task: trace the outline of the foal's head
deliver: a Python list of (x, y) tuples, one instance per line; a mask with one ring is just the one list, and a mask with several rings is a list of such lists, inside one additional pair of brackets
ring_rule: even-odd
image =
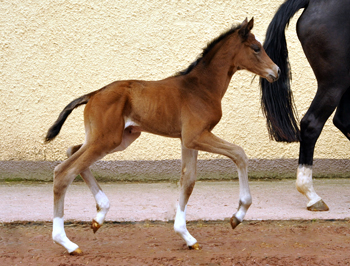
[(241, 25), (238, 31), (238, 34), (241, 39), (241, 45), (238, 46), (239, 51), (235, 55), (233, 64), (237, 67), (237, 70), (241, 69), (245, 69), (262, 77), (266, 79), (270, 82), (274, 82), (278, 79), (280, 72), (279, 68), (269, 57), (266, 53), (262, 45), (255, 37), (251, 32), (254, 22), (253, 18), (248, 22), (246, 18), (245, 20)]

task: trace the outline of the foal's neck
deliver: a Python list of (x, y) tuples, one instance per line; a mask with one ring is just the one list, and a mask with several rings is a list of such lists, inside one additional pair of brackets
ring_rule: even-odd
[(212, 93), (217, 95), (222, 98), (224, 95), (227, 89), (233, 74), (237, 71), (237, 67), (235, 66), (233, 62), (238, 49), (236, 49), (240, 42), (239, 38), (236, 34), (236, 36), (229, 36), (216, 45), (202, 60), (193, 70), (188, 76), (190, 78), (197, 78), (200, 82), (201, 88), (211, 92)]

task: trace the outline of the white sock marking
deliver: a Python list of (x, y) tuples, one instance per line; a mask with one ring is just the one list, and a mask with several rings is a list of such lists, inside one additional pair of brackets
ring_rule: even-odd
[(178, 204), (176, 215), (174, 224), (174, 228), (175, 232), (179, 234), (185, 241), (188, 246), (192, 246), (197, 243), (197, 240), (193, 237), (191, 236), (186, 227), (186, 212), (187, 206), (186, 206), (184, 211), (183, 212)]
[(64, 228), (64, 218), (56, 217), (53, 220), (53, 228), (52, 237), (55, 243), (62, 245), (70, 253), (74, 251), (78, 248), (79, 248), (78, 245), (77, 245), (69, 240), (66, 235)]
[(322, 198), (318, 196), (313, 187), (312, 174), (312, 166), (304, 165), (299, 165), (297, 172), (297, 177), (296, 186), (299, 192), (303, 193), (309, 200), (309, 204), (308, 202), (307, 207), (311, 206), (320, 200)]
[(101, 225), (102, 225), (105, 219), (105, 217), (110, 207), (109, 201), (107, 197), (104, 192), (100, 190), (95, 196), (96, 203), (99, 207), (100, 208), (95, 218), (95, 221)]

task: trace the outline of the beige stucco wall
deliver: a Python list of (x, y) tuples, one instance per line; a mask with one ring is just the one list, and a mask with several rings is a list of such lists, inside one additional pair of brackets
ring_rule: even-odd
[[(137, 0), (105, 1), (97, 0), (49, 1), (10, 0), (0, 2), (0, 151), (0, 161), (18, 160), (33, 161), (55, 161), (65, 159), (65, 151), (68, 146), (82, 143), (84, 139), (83, 108), (76, 109), (68, 119), (56, 140), (49, 144), (43, 144), (45, 134), (60, 112), (70, 101), (83, 94), (99, 88), (115, 80), (124, 79), (136, 79), (155, 80), (165, 78), (187, 67), (201, 52), (208, 42), (235, 23), (254, 16), (256, 22), (253, 31), (262, 42), (268, 25), (281, 2), (276, 0), (223, 1), (213, 0), (184, 1), (180, 0), (155, 0), (141, 1)], [(269, 140), (263, 115), (260, 109), (260, 94), (257, 77), (252, 83), (253, 74), (243, 71), (235, 74), (223, 102), (223, 118), (214, 131), (217, 135), (244, 148), (250, 159), (294, 159), (298, 157), (298, 144), (281, 144)], [(292, 87), (300, 117), (304, 115), (316, 91), (315, 79), (302, 51), (294, 29), (299, 12), (290, 24), (287, 34), (293, 77)], [(180, 142), (176, 139), (168, 139), (144, 133), (127, 151), (107, 156), (104, 160), (167, 160), (180, 159)], [(314, 158), (333, 159), (349, 159), (349, 143), (332, 124), (328, 121), (317, 144)], [(217, 155), (200, 153), (199, 159), (224, 158)]]

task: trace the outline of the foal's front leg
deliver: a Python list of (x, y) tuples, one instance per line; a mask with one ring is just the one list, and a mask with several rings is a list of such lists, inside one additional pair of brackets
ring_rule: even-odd
[(182, 170), (180, 182), (180, 194), (179, 205), (178, 205), (174, 224), (174, 228), (175, 232), (179, 234), (183, 238), (190, 249), (194, 249), (198, 250), (199, 246), (196, 239), (188, 232), (186, 225), (186, 210), (188, 201), (191, 194), (193, 190), (195, 184), (196, 176), (197, 159), (198, 151), (185, 148), (182, 144)]
[(197, 138), (191, 139), (192, 141), (186, 143), (186, 146), (191, 148), (214, 153), (224, 155), (228, 157), (236, 164), (238, 173), (239, 181), (239, 186), (240, 190), (239, 195), (239, 206), (237, 212), (232, 216), (231, 221), (231, 225), (233, 229), (242, 222), (246, 214), (246, 213), (252, 202), (252, 199), (249, 187), (248, 180), (248, 159), (243, 149), (236, 145), (228, 142), (217, 137), (212, 133), (208, 131), (203, 131)]

